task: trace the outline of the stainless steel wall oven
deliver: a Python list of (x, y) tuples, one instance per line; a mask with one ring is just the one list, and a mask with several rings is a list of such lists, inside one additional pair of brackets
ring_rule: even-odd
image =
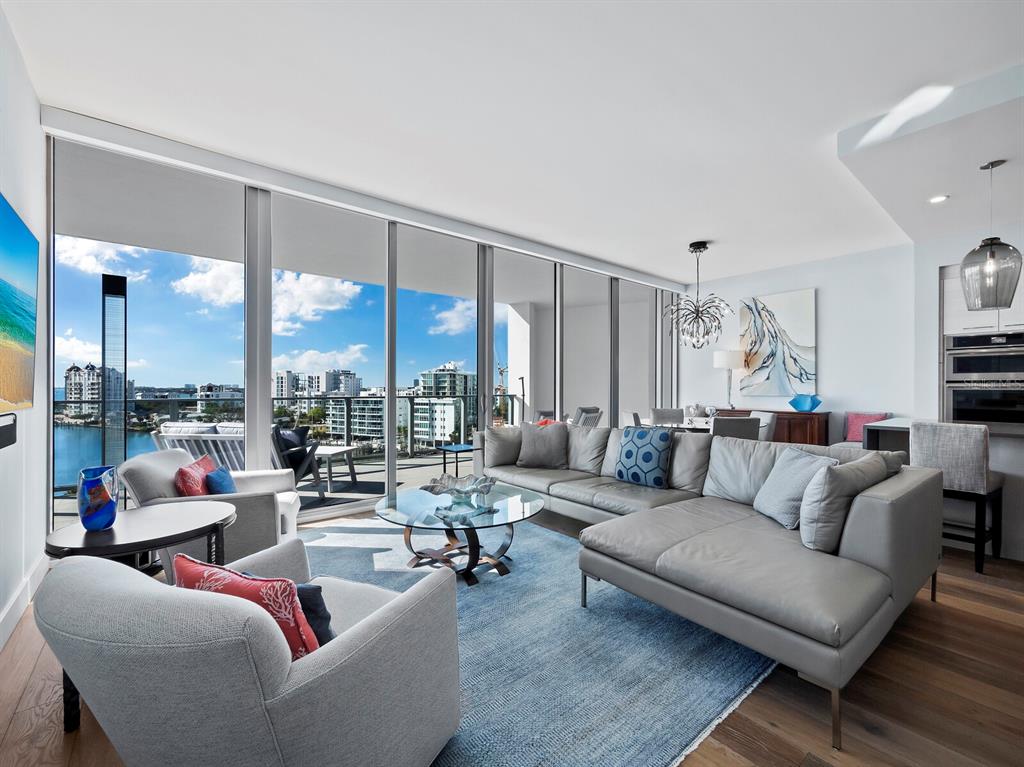
[(950, 336), (945, 337), (945, 393), (943, 407), (943, 421), (987, 424), (993, 434), (1008, 434), (1024, 436), (1024, 332), (988, 335)]

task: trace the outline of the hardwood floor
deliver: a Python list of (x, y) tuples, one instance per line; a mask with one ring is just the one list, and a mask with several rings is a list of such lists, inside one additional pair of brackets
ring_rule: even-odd
[[(947, 548), (938, 583), (938, 603), (931, 603), (924, 589), (844, 692), (843, 752), (830, 749), (828, 693), (801, 680), (789, 669), (778, 668), (687, 758), (686, 767), (819, 767), (823, 765), (923, 765), (927, 767), (974, 767), (1024, 764), (1024, 562), (988, 561), (985, 576), (975, 575), (970, 554)], [(122, 764), (98, 724), (84, 705), (81, 730), (68, 736), (62, 732), (60, 667), (35, 627), (29, 607), (0, 656), (0, 767), (39, 765), (105, 766)], [(540, 522), (573, 535), (577, 530), (559, 518), (547, 517)]]

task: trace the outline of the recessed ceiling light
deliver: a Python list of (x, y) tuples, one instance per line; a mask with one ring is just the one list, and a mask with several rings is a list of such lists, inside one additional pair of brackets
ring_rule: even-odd
[(950, 195), (936, 195), (928, 199), (929, 203), (934, 204), (940, 204), (946, 201), (950, 198)]

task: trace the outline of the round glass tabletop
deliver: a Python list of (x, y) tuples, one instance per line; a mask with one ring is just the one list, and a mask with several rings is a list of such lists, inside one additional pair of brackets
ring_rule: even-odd
[(375, 506), (377, 516), (389, 522), (411, 528), (442, 530), (481, 529), (503, 526), (524, 520), (537, 514), (544, 508), (543, 497), (534, 492), (498, 483), (485, 495), (475, 495), (472, 504), (453, 503), (452, 496), (447, 494), (435, 495), (417, 488), (399, 491), (394, 499), (383, 498)]

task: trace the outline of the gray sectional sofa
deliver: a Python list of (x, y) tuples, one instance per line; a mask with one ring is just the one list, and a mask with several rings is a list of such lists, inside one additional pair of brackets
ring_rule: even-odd
[[(934, 599), (934, 577), (941, 554), (942, 472), (905, 466), (905, 453), (880, 452), (888, 476), (853, 497), (835, 551), (812, 550), (803, 544), (799, 528), (791, 530), (753, 509), (754, 499), (782, 452), (794, 445), (675, 432), (666, 488), (638, 486), (615, 479), (621, 429), (569, 430), (567, 453), (558, 468), (517, 466), (521, 433), (508, 427), (476, 435), (475, 471), (543, 495), (548, 509), (592, 524), (580, 533), (581, 604), (585, 607), (587, 579), (606, 581), (651, 601), (797, 670), (803, 678), (832, 691), (833, 747), (840, 748), (840, 692), (889, 631), (897, 617), (931, 576)], [(801, 450), (846, 464), (873, 453), (860, 448), (799, 445)]]

